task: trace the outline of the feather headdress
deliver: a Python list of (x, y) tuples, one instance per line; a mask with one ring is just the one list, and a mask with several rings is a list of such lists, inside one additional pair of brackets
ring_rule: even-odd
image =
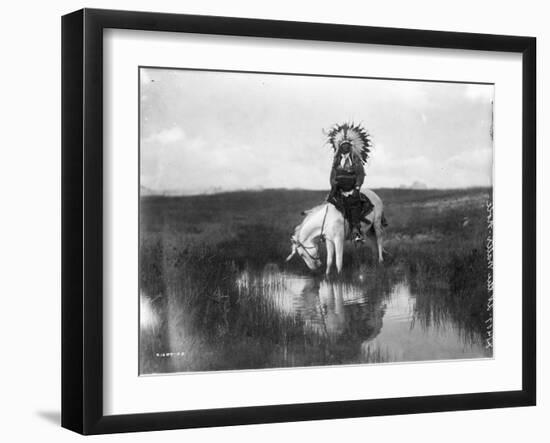
[(368, 133), (360, 124), (348, 123), (334, 125), (328, 132), (328, 140), (332, 147), (335, 153), (338, 153), (341, 145), (348, 142), (351, 146), (351, 152), (365, 164), (369, 156), (372, 145), (371, 139)]

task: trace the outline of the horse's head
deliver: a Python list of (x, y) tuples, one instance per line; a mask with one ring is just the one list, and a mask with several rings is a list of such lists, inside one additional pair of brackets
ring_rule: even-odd
[(302, 258), (309, 269), (313, 271), (317, 270), (321, 267), (322, 263), (319, 254), (319, 249), (317, 243), (313, 242), (309, 243), (305, 245), (296, 238), (296, 236), (291, 236), (291, 251), (290, 255), (286, 259), (288, 262), (294, 255), (298, 254)]

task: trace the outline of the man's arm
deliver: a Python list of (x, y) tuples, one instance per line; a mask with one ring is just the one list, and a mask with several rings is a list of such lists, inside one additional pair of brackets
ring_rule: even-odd
[(360, 163), (358, 164), (357, 164), (355, 168), (356, 170), (356, 179), (355, 188), (359, 190), (363, 184), (365, 177), (365, 173), (363, 165)]
[(336, 185), (336, 172), (337, 164), (338, 166), (340, 160), (338, 155), (336, 155), (333, 161), (330, 177), (330, 182), (331, 188), (334, 188)]
[(336, 166), (335, 168), (334, 164), (331, 170), (330, 178), (330, 182), (331, 188), (334, 188), (336, 185)]

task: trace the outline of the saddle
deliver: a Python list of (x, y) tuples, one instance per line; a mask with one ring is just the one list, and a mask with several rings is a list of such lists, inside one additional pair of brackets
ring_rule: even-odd
[[(373, 211), (374, 205), (366, 195), (360, 192), (359, 198), (353, 202), (353, 205), (357, 205), (360, 206), (360, 214), (359, 219), (364, 222), (369, 223), (369, 221), (365, 218)], [(332, 192), (327, 196), (327, 201), (335, 206), (344, 216), (346, 219), (349, 212), (349, 207), (346, 207), (347, 199), (343, 196), (341, 192)]]

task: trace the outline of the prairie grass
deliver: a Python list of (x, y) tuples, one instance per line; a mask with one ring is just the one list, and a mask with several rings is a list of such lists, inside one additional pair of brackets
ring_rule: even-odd
[[(200, 371), (354, 363), (349, 358), (352, 346), (360, 349), (360, 340), (380, 330), (383, 314), (383, 299), (395, 279), (407, 279), (417, 296), (414, 318), (426, 326), (451, 321), (457, 326), (465, 341), (478, 341), (485, 333), (485, 322), (491, 314), (486, 308), (488, 303), (485, 243), (487, 239), (486, 204), (490, 199), (491, 189), (480, 188), (452, 191), (383, 189), (376, 191), (384, 201), (389, 226), (386, 230), (385, 263), (378, 267), (371, 249), (346, 246), (344, 259), (345, 271), (338, 279), (343, 282), (351, 281), (359, 274), (368, 274), (369, 302), (349, 314), (357, 317), (337, 339), (312, 328), (303, 316), (279, 310), (273, 299), (262, 294), (262, 289), (241, 290), (236, 283), (244, 271), (259, 272), (269, 267), (295, 274), (310, 274), (305, 265), (297, 260), (285, 265), (284, 258), (289, 254), (289, 237), (294, 228), (302, 220), (301, 211), (321, 203), (327, 193), (316, 191), (272, 190), (186, 197), (142, 196), (140, 208), (140, 298), (147, 298), (147, 317), (156, 319), (141, 326), (140, 333), (140, 374), (182, 371)], [(365, 363), (391, 361), (391, 352), (362, 352), (360, 362)]]

